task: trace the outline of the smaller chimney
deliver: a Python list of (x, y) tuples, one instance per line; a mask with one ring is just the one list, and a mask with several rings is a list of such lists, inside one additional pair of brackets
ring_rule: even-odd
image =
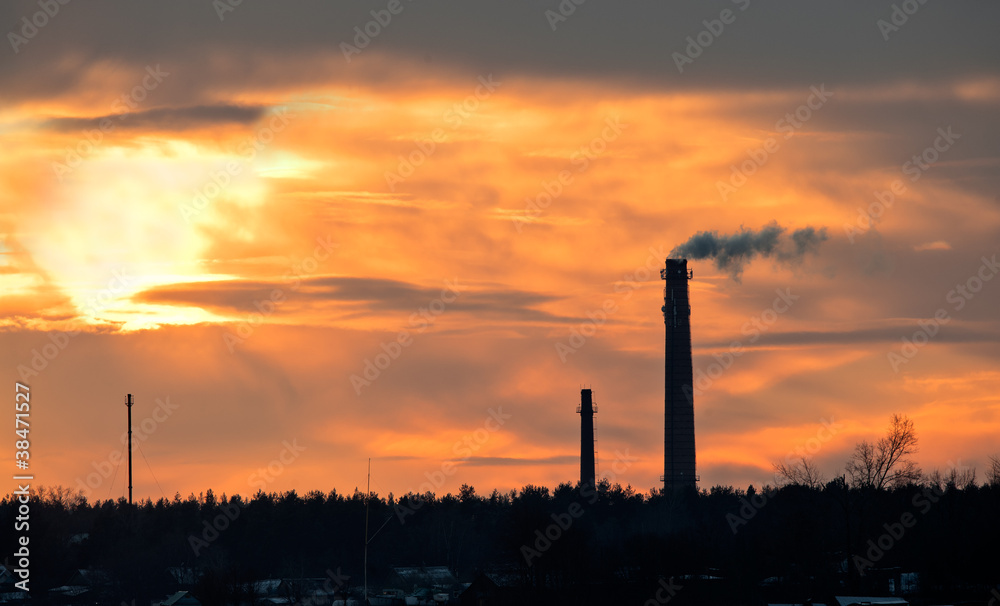
[(581, 416), (581, 447), (580, 470), (580, 484), (589, 484), (596, 487), (595, 456), (594, 423), (593, 419), (597, 409), (593, 404), (592, 389), (581, 389), (581, 403), (576, 410)]

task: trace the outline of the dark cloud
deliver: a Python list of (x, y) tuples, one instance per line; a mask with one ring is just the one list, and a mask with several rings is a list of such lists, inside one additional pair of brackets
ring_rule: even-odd
[[(82, 65), (100, 62), (141, 66), (158, 62), (177, 69), (174, 92), (221, 90), (264, 75), (281, 82), (319, 82), (346, 78), (374, 82), (386, 78), (379, 70), (356, 68), (374, 55), (422, 59), (429, 72), (440, 68), (472, 75), (487, 73), (544, 77), (614, 79), (634, 86), (676, 89), (732, 88), (759, 89), (796, 87), (823, 82), (833, 86), (851, 83), (869, 84), (912, 79), (948, 80), (993, 73), (1000, 46), (991, 26), (1000, 19), (1000, 4), (926, 3), (886, 40), (877, 22), (891, 18), (893, 2), (808, 5), (790, 0), (769, 2), (716, 0), (676, 3), (623, 2), (582, 4), (565, 20), (551, 24), (546, 11), (558, 11), (559, 2), (518, 3), (403, 2), (404, 9), (379, 31), (349, 63), (341, 45), (354, 44), (357, 31), (373, 20), (371, 11), (384, 8), (384, 3), (337, 3), (287, 2), (277, 6), (244, 3), (219, 17), (212, 3), (178, 4), (141, 4), (107, 0), (63, 7), (38, 33), (0, 65), (0, 99), (12, 96), (44, 97), (78, 87), (87, 77)], [(17, 34), (23, 18), (39, 10), (36, 2), (25, 0), (0, 4), (0, 25)], [(736, 18), (699, 50), (691, 45), (710, 22), (717, 22), (723, 10), (731, 10)], [(300, 58), (326, 56), (332, 60), (327, 71), (303, 63)], [(677, 54), (695, 55), (681, 73), (677, 66)], [(969, 52), (968, 40), (977, 40), (976, 52)]]
[(226, 123), (245, 124), (252, 124), (262, 117), (267, 110), (265, 106), (248, 106), (223, 104), (170, 108), (158, 108), (142, 111), (121, 112), (95, 117), (51, 118), (41, 124), (42, 128), (66, 132), (96, 128), (100, 128), (102, 121), (110, 120), (115, 129), (134, 129), (183, 130)]
[(252, 312), (257, 310), (255, 303), (271, 300), (316, 303), (335, 302), (355, 305), (346, 317), (369, 315), (372, 311), (391, 312), (415, 312), (430, 305), (432, 301), (441, 300), (449, 311), (472, 313), (482, 316), (498, 316), (526, 321), (569, 322), (579, 319), (557, 316), (532, 307), (560, 297), (510, 289), (476, 288), (460, 280), (445, 280), (441, 287), (426, 287), (390, 279), (350, 277), (317, 277), (303, 280), (299, 283), (242, 280), (184, 283), (157, 287), (137, 294), (134, 298), (136, 302), (184, 305), (218, 309), (227, 312)]

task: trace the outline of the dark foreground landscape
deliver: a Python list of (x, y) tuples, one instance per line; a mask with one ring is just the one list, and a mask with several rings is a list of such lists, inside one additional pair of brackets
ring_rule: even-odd
[[(891, 489), (851, 488), (840, 478), (821, 486), (789, 485), (779, 490), (723, 487), (665, 494), (661, 489), (642, 494), (618, 485), (537, 487), (481, 496), (465, 485), (458, 495), (371, 496), (367, 501), (369, 594), (395, 587), (397, 598), (380, 603), (428, 603), (497, 604), (743, 604), (833, 602), (837, 596), (895, 596), (912, 604), (996, 604), (1000, 579), (1000, 485), (953, 474)], [(31, 498), (31, 604), (155, 604), (173, 594), (177, 604), (328, 604), (351, 597), (360, 600), (364, 586), (365, 493), (257, 494), (248, 499), (207, 493), (130, 505), (125, 500), (89, 502), (65, 489), (42, 490)], [(13, 602), (17, 560), (7, 559), (3, 597)], [(17, 500), (8, 495), (0, 506), (0, 519), (16, 517)], [(4, 553), (15, 553), (14, 525), (3, 525)]]

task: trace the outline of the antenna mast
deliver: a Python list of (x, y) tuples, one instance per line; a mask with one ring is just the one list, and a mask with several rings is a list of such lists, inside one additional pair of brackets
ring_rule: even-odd
[(131, 409), (133, 405), (133, 399), (132, 394), (127, 394), (127, 400), (126, 404), (128, 411), (128, 484), (129, 504), (132, 504), (133, 495), (132, 472), (132, 437), (131, 414)]

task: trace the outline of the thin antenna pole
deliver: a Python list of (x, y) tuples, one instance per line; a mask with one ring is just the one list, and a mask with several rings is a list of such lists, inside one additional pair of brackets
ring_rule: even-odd
[(132, 394), (127, 394), (128, 423), (128, 485), (129, 503), (131, 506), (133, 499), (132, 466), (132, 435), (131, 414), (131, 410), (133, 403), (133, 399)]
[(366, 495), (365, 538), (364, 563), (364, 588), (365, 604), (368, 605), (368, 600), (367, 565), (367, 557), (368, 535), (369, 512), (368, 503), (370, 496), (371, 459), (369, 457), (368, 462), (368, 470)]

